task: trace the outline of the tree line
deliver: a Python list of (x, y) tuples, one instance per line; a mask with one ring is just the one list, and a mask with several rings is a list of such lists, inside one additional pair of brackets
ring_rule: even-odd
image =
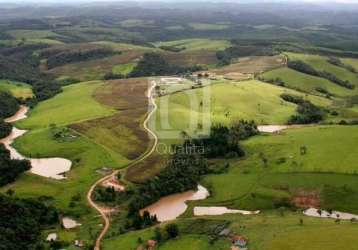
[(50, 69), (70, 63), (85, 61), (89, 60), (102, 58), (116, 54), (120, 53), (118, 52), (114, 52), (112, 49), (108, 48), (98, 48), (94, 49), (82, 50), (81, 49), (70, 51), (60, 51), (57, 53), (49, 54), (47, 58), (47, 68)]
[(11, 159), (10, 155), (10, 151), (2, 144), (0, 144), (0, 187), (8, 184), (14, 181), (20, 175), (26, 171), (30, 170), (31, 168), (31, 163), (27, 160), (21, 160)]
[(315, 76), (324, 78), (340, 86), (350, 89), (354, 89), (356, 86), (347, 80), (343, 80), (339, 78), (335, 75), (329, 72), (325, 71), (318, 71), (308, 64), (302, 61), (298, 60), (290, 60), (288, 63), (288, 67), (303, 73)]
[(236, 45), (223, 50), (216, 52), (216, 56), (219, 61), (219, 66), (229, 65), (232, 61), (233, 59), (241, 57), (254, 56), (272, 56), (277, 54), (277, 53), (271, 46), (253, 45)]
[(36, 97), (36, 101), (41, 101), (52, 97), (61, 91), (61, 86), (55, 81), (54, 77), (48, 74), (41, 73), (39, 69), (40, 62), (40, 58), (34, 52), (39, 49), (44, 48), (44, 45), (21, 45), (14, 47), (0, 47), (0, 79), (6, 79), (18, 81), (27, 83), (32, 85), (33, 91)]
[(304, 124), (317, 123), (324, 119), (325, 115), (326, 115), (326, 111), (319, 107), (318, 107), (307, 100), (304, 100), (302, 97), (288, 94), (282, 94), (280, 97), (285, 101), (293, 103), (297, 105), (297, 114), (291, 116), (288, 121), (288, 124)]
[(17, 100), (13, 96), (6, 92), (0, 92), (0, 139), (5, 137), (9, 135), (11, 133), (12, 129), (12, 125), (8, 123), (5, 122), (4, 119), (9, 117), (15, 114), (19, 108), (19, 105)]
[(179, 65), (173, 65), (168, 63), (163, 56), (158, 53), (151, 52), (149, 53), (144, 53), (143, 57), (129, 75), (131, 77), (157, 76), (169, 75), (182, 74), (182, 73), (198, 71), (203, 70), (203, 67), (199, 66), (199, 65), (187, 67), (177, 66)]

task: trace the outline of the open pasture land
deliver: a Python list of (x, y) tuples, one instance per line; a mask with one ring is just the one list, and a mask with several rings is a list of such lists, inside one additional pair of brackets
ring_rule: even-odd
[(222, 67), (210, 70), (210, 71), (219, 75), (223, 75), (231, 73), (253, 74), (260, 73), (283, 66), (285, 63), (284, 57), (280, 56), (254, 56), (252, 57), (245, 57), (237, 59), (237, 61), (227, 66)]
[(7, 80), (0, 80), (0, 91), (3, 91), (11, 93), (14, 97), (19, 98), (25, 99), (33, 97), (33, 94), (31, 86), (25, 83), (18, 82)]
[(154, 21), (152, 20), (134, 19), (126, 19), (128, 20), (121, 21), (120, 24), (122, 27), (127, 28), (131, 28), (140, 27), (138, 28), (153, 27), (154, 25)]
[(220, 24), (202, 23), (189, 23), (188, 25), (195, 30), (201, 30), (199, 31), (207, 30), (211, 30), (213, 31), (218, 30), (222, 30), (227, 29), (231, 26), (224, 24)]
[[(292, 250), (310, 249), (315, 250), (325, 249), (334, 250), (345, 244), (345, 249), (351, 250), (355, 250), (355, 245), (349, 243), (354, 241), (354, 236), (358, 231), (357, 227), (350, 222), (341, 222), (339, 225), (332, 220), (328, 220), (305, 217), (299, 212), (294, 213), (287, 211), (282, 217), (277, 213), (272, 213), (249, 216), (231, 215), (204, 217), (193, 219), (183, 219), (175, 221), (178, 225), (181, 233), (178, 238), (169, 240), (157, 246), (157, 249), (164, 250), (176, 250), (185, 249), (194, 250), (201, 249), (205, 250), (214, 249), (220, 250), (229, 249), (231, 245), (229, 237), (223, 236), (212, 242), (207, 235), (208, 232), (212, 232), (215, 227), (226, 222), (230, 222), (229, 227), (234, 234), (246, 236), (249, 240), (248, 248), (254, 250), (275, 250), (279, 249)], [(136, 249), (138, 246), (137, 240), (140, 236), (144, 242), (154, 237), (155, 234), (153, 228), (150, 228), (108, 238), (104, 242), (103, 248), (108, 250), (123, 247), (127, 249)], [(299, 225), (300, 217), (303, 221), (303, 225)], [(160, 226), (163, 230), (165, 225)]]
[(114, 67), (123, 64), (132, 64), (142, 56), (144, 52), (142, 51), (138, 51), (132, 50), (134, 51), (128, 51), (121, 54), (112, 56), (105, 58), (92, 60), (84, 62), (73, 63), (58, 67), (52, 69), (45, 72), (51, 73), (59, 77), (63, 76), (72, 77), (83, 81), (101, 79), (106, 73), (110, 73)]
[(170, 46), (185, 49), (182, 51), (210, 50), (213, 51), (223, 50), (226, 48), (230, 47), (230, 42), (226, 40), (222, 40), (200, 39), (184, 39), (182, 40), (168, 41), (162, 42), (158, 42), (154, 44), (156, 47), (165, 46)]
[(138, 157), (146, 151), (150, 141), (147, 134), (143, 128), (142, 123), (148, 110), (148, 101), (145, 95), (148, 87), (148, 82), (146, 78), (140, 78), (136, 79), (128, 79), (109, 81), (96, 90), (93, 96), (99, 103), (114, 108), (120, 112), (112, 116), (95, 119), (74, 124), (70, 127), (83, 134), (84, 134), (93, 141), (114, 152), (124, 156), (128, 159), (132, 160)]
[(126, 43), (120, 43), (109, 41), (99, 41), (95, 42), (92, 42), (92, 44), (100, 45), (112, 48), (113, 50), (120, 51), (129, 51), (133, 50), (140, 51), (154, 51), (159, 50), (153, 47), (149, 47), (138, 45)]
[(358, 191), (357, 160), (355, 156), (357, 149), (356, 145), (358, 126), (314, 126), (305, 128), (289, 129), (278, 135), (265, 135), (257, 136), (244, 142), (243, 145), (247, 153), (244, 159), (237, 161), (229, 161), (231, 166), (228, 172), (220, 175), (212, 175), (205, 177), (204, 182), (209, 187), (213, 195), (205, 201), (201, 201), (200, 205), (227, 205), (232, 208), (253, 210), (260, 209), (272, 209), (282, 202), (295, 204), (295, 197), (307, 198), (306, 203), (297, 205), (310, 206), (320, 206), (326, 209), (333, 209), (346, 212), (358, 213)]
[(177, 65), (180, 66), (185, 66), (204, 65), (210, 67), (214, 66), (219, 62), (216, 56), (216, 51), (202, 50), (201, 51), (183, 52), (178, 53), (172, 52), (161, 52), (162, 56), (171, 64)]
[[(344, 68), (336, 66), (328, 62), (328, 58), (323, 56), (314, 55), (302, 54), (290, 53), (286, 53), (290, 60), (300, 60), (305, 62), (310, 65), (314, 68), (319, 71), (326, 71), (333, 74), (338, 77), (338, 78), (343, 80), (347, 80), (353, 84), (357, 87), (358, 87), (358, 79), (357, 74), (355, 74), (351, 72)], [(358, 90), (354, 90), (350, 92), (356, 93), (357, 91)]]
[[(209, 109), (212, 123), (219, 123), (228, 124), (241, 119), (254, 120), (259, 124), (285, 124), (290, 116), (295, 113), (296, 105), (284, 101), (279, 97), (283, 93), (287, 93), (304, 96), (302, 94), (295, 91), (253, 80), (240, 82), (228, 81), (219, 81), (207, 87), (187, 91), (168, 96), (157, 98), (158, 110), (154, 119), (156, 119), (154, 130), (160, 131), (167, 130), (163, 127), (168, 123), (171, 128), (179, 131), (186, 130), (195, 123), (208, 114), (203, 112), (203, 106), (197, 105), (191, 105), (191, 101), (196, 100), (199, 104), (202, 100), (204, 105), (210, 105)], [(331, 105), (331, 101), (320, 97), (312, 96), (307, 96), (308, 99), (320, 106), (327, 106)], [(209, 91), (209, 100), (204, 100), (203, 95)]]
[(59, 37), (59, 34), (56, 34), (55, 32), (48, 30), (14, 30), (6, 32), (15, 39), (19, 40), (24, 39), (30, 39), (28, 40), (34, 39), (53, 38)]
[(358, 72), (358, 59), (346, 58), (342, 58), (342, 60), (341, 58), (342, 62), (348, 65), (350, 65), (356, 69)]
[(130, 73), (135, 67), (137, 64), (133, 62), (130, 63), (122, 64), (117, 65), (112, 68), (112, 72), (115, 74), (121, 74), (126, 75)]
[(116, 111), (110, 107), (102, 105), (93, 99), (92, 96), (96, 89), (103, 85), (103, 82), (99, 81), (93, 81), (89, 82), (85, 82), (74, 85), (64, 87), (63, 92), (51, 99), (45, 101), (38, 104), (35, 109), (31, 110), (28, 118), (22, 121), (19, 121), (17, 125), (22, 128), (30, 129), (45, 128), (50, 126), (50, 124), (55, 124), (58, 126), (65, 126), (73, 123), (105, 116), (113, 115)]
[(345, 88), (333, 83), (326, 79), (302, 73), (286, 67), (282, 68), (276, 69), (266, 72), (260, 76), (266, 80), (270, 80), (279, 78), (284, 82), (285, 86), (291, 88), (299, 90), (305, 92), (315, 94), (321, 94), (317, 90), (317, 88), (321, 88), (327, 90), (328, 92), (338, 96), (346, 96), (354, 94), (355, 92), (346, 88)]

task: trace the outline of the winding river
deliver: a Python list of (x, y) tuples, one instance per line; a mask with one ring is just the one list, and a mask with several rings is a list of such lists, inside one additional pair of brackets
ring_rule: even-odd
[[(66, 179), (64, 173), (68, 172), (71, 168), (72, 162), (66, 159), (57, 157), (53, 158), (44, 158), (38, 159), (32, 158), (28, 158), (20, 154), (16, 149), (11, 146), (14, 140), (24, 135), (28, 130), (21, 130), (15, 127), (14, 126), (10, 135), (0, 140), (0, 143), (3, 143), (4, 145), (10, 152), (11, 159), (17, 159), (21, 160), (26, 159), (30, 161), (32, 167), (30, 170), (31, 173), (44, 177), (60, 180)], [(17, 121), (22, 120), (27, 118), (28, 107), (24, 106), (21, 106), (17, 113), (11, 117), (4, 120), (9, 123), (13, 123)]]

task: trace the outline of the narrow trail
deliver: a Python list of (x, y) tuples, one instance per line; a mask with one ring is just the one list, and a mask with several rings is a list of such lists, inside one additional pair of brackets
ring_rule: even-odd
[(154, 99), (152, 94), (153, 90), (156, 86), (156, 84), (154, 80), (151, 81), (152, 86), (148, 89), (147, 94), (149, 101), (149, 105), (152, 105), (153, 107), (147, 114), (146, 118), (143, 122), (143, 126), (146, 131), (154, 138), (153, 144), (150, 149), (146, 152), (140, 157), (128, 165), (126, 168), (117, 170), (110, 174), (100, 179), (95, 183), (91, 187), (87, 194), (87, 198), (89, 205), (95, 209), (102, 217), (104, 221), (104, 226), (101, 232), (97, 238), (95, 245), (94, 250), (100, 250), (102, 241), (105, 235), (108, 231), (110, 226), (110, 220), (106, 212), (107, 210), (100, 206), (95, 203), (92, 199), (92, 195), (96, 187), (105, 181), (116, 176), (120, 172), (141, 162), (147, 158), (154, 152), (156, 147), (158, 143), (158, 138), (154, 132), (148, 128), (148, 123), (153, 113), (157, 110), (157, 106)]

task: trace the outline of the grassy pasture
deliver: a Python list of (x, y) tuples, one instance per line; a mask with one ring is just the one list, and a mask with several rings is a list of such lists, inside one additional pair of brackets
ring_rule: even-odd
[(55, 38), (60, 36), (60, 35), (52, 31), (48, 30), (11, 30), (13, 31), (8, 31), (7, 33), (17, 40), (26, 39), (32, 40), (33, 39), (38, 39)]
[(54, 68), (45, 72), (51, 73), (59, 77), (64, 76), (72, 77), (84, 81), (95, 80), (102, 79), (105, 74), (111, 72), (114, 67), (120, 64), (129, 64), (134, 63), (139, 57), (143, 55), (144, 51), (132, 50), (134, 51), (127, 51), (122, 53), (122, 54), (100, 59), (90, 60), (90, 61), (74, 63)]
[(218, 60), (216, 56), (216, 52), (213, 50), (198, 50), (194, 51), (184, 51), (179, 53), (169, 52), (161, 52), (162, 56), (171, 64), (182, 66), (204, 65), (208, 67), (214, 67), (218, 62)]
[(96, 42), (91, 43), (93, 44), (107, 46), (115, 50), (120, 51), (137, 50), (157, 50), (154, 48), (137, 45), (124, 43), (120, 43), (108, 41), (98, 41)]
[(147, 133), (142, 130), (142, 123), (148, 109), (147, 100), (144, 95), (148, 85), (147, 81), (144, 77), (139, 79), (130, 79), (109, 81), (96, 90), (93, 96), (97, 101), (103, 105), (108, 106), (121, 111), (113, 116), (103, 117), (85, 121), (74, 124), (70, 127), (85, 135), (93, 141), (109, 150), (120, 154), (129, 159), (134, 159), (140, 156), (147, 148), (150, 142)]
[(357, 59), (347, 58), (343, 58), (341, 59), (343, 63), (353, 66), (357, 71), (358, 69), (358, 61)]
[[(318, 194), (318, 202), (324, 207), (349, 212), (358, 212), (357, 202), (352, 202), (358, 200), (357, 167), (357, 159), (353, 156), (357, 154), (355, 145), (358, 126), (320, 126), (287, 130), (279, 135), (265, 135), (257, 136), (243, 143), (247, 153), (246, 157), (240, 161), (230, 160), (231, 167), (227, 173), (209, 176), (204, 179), (204, 185), (209, 187), (213, 195), (206, 200), (199, 203), (203, 204), (218, 205), (227, 205), (231, 207), (245, 209), (274, 209), (274, 202), (280, 199), (290, 199), (300, 193), (314, 192)], [(306, 147), (306, 154), (301, 154), (302, 146)], [(263, 158), (267, 159), (267, 164), (263, 163)]]
[[(328, 220), (305, 217), (299, 213), (285, 212), (282, 217), (275, 213), (268, 213), (255, 216), (226, 215), (222, 216), (203, 217), (199, 219), (195, 219), (177, 220), (180, 230), (185, 232), (180, 235), (177, 239), (167, 241), (157, 247), (161, 250), (197, 249), (230, 249), (230, 242), (229, 238), (225, 237), (220, 238), (212, 244), (209, 243), (209, 238), (199, 232), (203, 231), (210, 231), (215, 224), (225, 220), (231, 222), (230, 229), (237, 234), (246, 236), (249, 240), (249, 249), (258, 250), (267, 249), (271, 250), (284, 249), (290, 250), (309, 249), (315, 250), (322, 249), (334, 250), (345, 244), (345, 248), (351, 250), (355, 249), (354, 240), (354, 236), (358, 231), (356, 225), (349, 222), (342, 222), (338, 225), (332, 220)], [(134, 249), (138, 246), (137, 240), (140, 236), (144, 241), (149, 239), (154, 236), (154, 229), (146, 229), (105, 239), (103, 249), (114, 249), (119, 247), (123, 247), (127, 249)], [(187, 233), (189, 224), (201, 226), (199, 231), (195, 232)], [(303, 218), (303, 226), (299, 225), (299, 218)]]
[(154, 21), (152, 20), (133, 19), (128, 19), (123, 21), (122, 22), (121, 20), (120, 25), (125, 28), (145, 27), (153, 27), (154, 23)]
[[(291, 60), (301, 60), (307, 63), (313, 67), (317, 70), (322, 71), (326, 71), (331, 73), (335, 75), (339, 78), (343, 80), (347, 80), (354, 84), (358, 87), (358, 79), (357, 75), (341, 67), (336, 66), (331, 64), (328, 62), (326, 57), (315, 55), (300, 54), (290, 53), (286, 53)], [(356, 90), (352, 91), (350, 92), (356, 93)]]
[(314, 94), (320, 94), (316, 89), (318, 87), (325, 89), (331, 93), (340, 96), (345, 96), (354, 94), (354, 91), (345, 88), (337, 85), (324, 78), (317, 77), (302, 73), (285, 67), (286, 68), (281, 68), (266, 72), (260, 76), (266, 79), (273, 79), (278, 78), (282, 79), (287, 87)]
[(11, 94), (17, 98), (21, 98), (24, 99), (33, 97), (33, 94), (31, 86), (25, 83), (18, 82), (7, 80), (0, 80), (0, 91), (3, 91), (11, 93)]
[(130, 73), (134, 68), (136, 65), (136, 63), (128, 63), (124, 64), (121, 64), (117, 65), (112, 68), (112, 72), (116, 74), (121, 74), (126, 75)]
[(195, 30), (210, 30), (214, 31), (217, 30), (222, 30), (227, 29), (231, 26), (224, 24), (219, 24), (201, 23), (189, 23), (188, 25)]
[[(186, 130), (190, 127), (195, 127), (199, 121), (210, 113), (212, 123), (222, 123), (227, 124), (240, 119), (254, 120), (259, 124), (284, 124), (290, 116), (295, 113), (296, 106), (290, 103), (283, 101), (279, 96), (283, 93), (289, 93), (299, 95), (303, 95), (298, 92), (253, 80), (252, 81), (236, 82), (223, 81), (204, 88), (186, 91), (183, 93), (179, 93), (169, 96), (164, 96), (157, 99), (158, 109), (155, 117), (156, 121), (154, 125), (157, 131), (167, 131), (167, 122), (171, 128), (179, 131)], [(319, 97), (309, 96), (307, 98), (318, 105), (323, 106), (328, 106), (331, 104), (329, 100)], [(210, 109), (209, 113), (203, 112), (203, 107)], [(204, 93), (209, 93), (208, 98), (203, 99)], [(196, 100), (196, 105), (189, 103)], [(203, 100), (203, 106), (198, 105)]]
[(155, 47), (164, 46), (185, 47), (184, 51), (205, 50), (213, 50), (217, 51), (218, 50), (222, 50), (230, 46), (230, 42), (226, 40), (221, 40), (201, 39), (185, 39), (183, 40), (177, 40), (173, 41), (159, 42), (155, 43)]
[(112, 109), (100, 104), (93, 99), (92, 100), (92, 95), (95, 90), (103, 84), (101, 81), (93, 81), (91, 82), (85, 82), (74, 85), (63, 87), (64, 91), (53, 98), (45, 101), (37, 105), (35, 109), (31, 110), (28, 119), (19, 122), (18, 126), (29, 129), (39, 128), (43, 128), (47, 127), (51, 124), (55, 124), (59, 126), (63, 126), (90, 119), (111, 115), (116, 112)]
[(252, 57), (246, 57), (238, 59), (235, 63), (223, 67), (210, 70), (210, 72), (211, 72), (222, 75), (222, 74), (235, 73), (251, 74), (260, 73), (269, 70), (277, 68), (283, 66), (284, 62), (284, 60), (282, 56), (254, 56)]

